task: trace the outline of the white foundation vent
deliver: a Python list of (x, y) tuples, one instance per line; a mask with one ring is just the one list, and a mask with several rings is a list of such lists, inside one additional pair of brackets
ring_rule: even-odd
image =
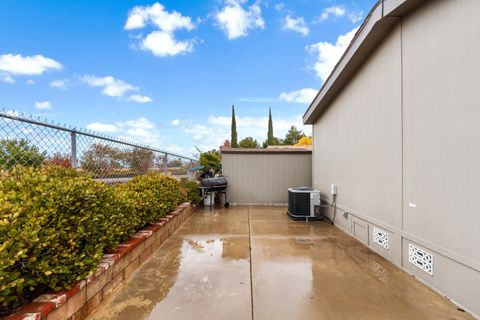
[(409, 262), (431, 275), (433, 275), (433, 255), (415, 246), (416, 245), (409, 244)]
[(390, 237), (389, 233), (388, 233), (383, 230), (376, 227), (373, 227), (373, 242), (379, 245), (387, 250), (389, 249), (389, 237)]

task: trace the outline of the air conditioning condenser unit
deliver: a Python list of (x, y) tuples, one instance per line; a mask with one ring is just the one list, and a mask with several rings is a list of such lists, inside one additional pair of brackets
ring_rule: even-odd
[(288, 215), (294, 219), (299, 219), (312, 220), (320, 218), (320, 210), (319, 210), (321, 202), (320, 197), (320, 191), (314, 189), (309, 187), (294, 187), (288, 189)]

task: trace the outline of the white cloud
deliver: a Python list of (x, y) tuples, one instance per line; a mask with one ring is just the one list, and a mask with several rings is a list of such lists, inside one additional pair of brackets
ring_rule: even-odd
[(131, 85), (121, 80), (113, 78), (112, 76), (98, 77), (90, 75), (87, 75), (80, 78), (81, 81), (92, 87), (103, 87), (102, 93), (108, 96), (115, 97), (119, 97), (123, 96), (126, 92), (139, 90), (138, 88)]
[(15, 55), (11, 54), (4, 54), (0, 56), (0, 72), (7, 73), (5, 74), (13, 76), (22, 75), (40, 75), (46, 71), (51, 70), (60, 70), (64, 67), (60, 63), (52, 59), (45, 57), (41, 55), (27, 56), (23, 56), (19, 54)]
[(150, 6), (135, 6), (130, 12), (126, 23), (124, 27), (126, 30), (130, 30), (144, 28), (146, 24), (150, 23), (156, 26), (161, 30), (167, 32), (172, 32), (178, 29), (184, 28), (191, 31), (195, 26), (190, 17), (181, 15), (183, 14), (174, 11), (170, 12), (166, 11), (164, 6), (157, 2)]
[[(208, 150), (219, 147), (226, 139), (230, 139), (230, 134), (231, 116), (220, 116), (210, 115), (205, 124), (197, 124), (189, 122), (182, 126), (184, 132), (190, 135), (192, 139), (199, 142), (195, 144), (202, 150)], [(268, 116), (262, 117), (245, 117), (237, 116), (236, 120), (239, 136), (239, 140), (248, 136), (252, 137), (261, 143), (266, 139), (268, 124)], [(303, 131), (310, 136), (312, 127), (303, 125), (301, 114), (297, 116), (284, 118), (274, 116), (273, 120), (274, 132), (275, 136), (283, 138), (293, 124), (299, 129)]]
[(160, 31), (153, 31), (144, 38), (141, 43), (141, 49), (152, 52), (156, 56), (161, 57), (172, 56), (193, 51), (194, 44), (194, 40), (190, 40), (180, 41), (176, 40), (173, 34), (168, 32)]
[(101, 123), (97, 122), (91, 123), (86, 126), (87, 129), (104, 133), (117, 133), (117, 137), (137, 143), (139, 143), (158, 148), (161, 144), (159, 131), (155, 124), (145, 117), (129, 120), (124, 122), (108, 123)]
[(132, 101), (140, 103), (148, 103), (153, 101), (149, 96), (137, 95), (132, 95), (127, 99), (130, 101)]
[(352, 23), (356, 23), (363, 19), (363, 12), (358, 10), (354, 11), (347, 10), (346, 6), (338, 5), (336, 6), (332, 6), (324, 9), (319, 18), (320, 21), (324, 21), (329, 19), (331, 17), (347, 17)]
[[(263, 132), (264, 130), (266, 136), (266, 131), (263, 129), (267, 129), (268, 125), (268, 117), (241, 117), (237, 116), (236, 121), (237, 127), (244, 127), (250, 130), (254, 130), (259, 129)], [(284, 118), (277, 117), (273, 119), (274, 127), (275, 131), (283, 131), (280, 133), (286, 133), (287, 130), (293, 125), (304, 127), (300, 116), (296, 117)], [(231, 116), (216, 116), (210, 115), (207, 121), (208, 124), (221, 126), (230, 127), (231, 123)], [(241, 136), (249, 136), (244, 134)]]
[[(131, 128), (126, 130), (126, 134), (131, 137), (137, 138), (144, 139), (151, 137), (151, 133), (149, 130), (141, 128)], [(129, 138), (131, 139), (133, 138)]]
[[(4, 113), (9, 116), (18, 117), (20, 116), (20, 112), (13, 110), (5, 110), (7, 111), (2, 111), (2, 113)], [(6, 119), (3, 120), (6, 121), (10, 121), (12, 120)]]
[(246, 8), (241, 5), (247, 1), (243, 0), (226, 0), (226, 5), (214, 15), (218, 26), (226, 33), (228, 39), (235, 39), (247, 35), (249, 29), (261, 28), (262, 30), (265, 26), (265, 22), (261, 14), (261, 9), (258, 2)]
[(303, 35), (303, 36), (307, 36), (309, 33), (309, 29), (305, 22), (304, 18), (302, 17), (297, 18), (293, 18), (289, 15), (287, 15), (284, 20), (284, 23), (282, 27), (285, 30), (291, 30), (299, 33)]
[(67, 89), (67, 85), (68, 79), (57, 79), (59, 80), (55, 80), (49, 83), (49, 86), (55, 88), (59, 88), (65, 90)]
[(299, 90), (288, 92), (284, 92), (280, 94), (279, 99), (280, 101), (296, 103), (301, 103), (308, 104), (312, 102), (312, 101), (315, 97), (318, 91), (312, 88), (304, 88)]
[(26, 81), (26, 84), (29, 85), (34, 85), (35, 83), (36, 82), (32, 79), (30, 79)]
[(350, 20), (352, 23), (356, 23), (362, 20), (363, 18), (363, 12), (361, 11), (357, 11), (353, 12), (350, 12), (347, 16)]
[(42, 102), (36, 102), (35, 104), (35, 108), (41, 110), (51, 110), (52, 108), (52, 106), (50, 102), (49, 101), (46, 101)]
[(5, 75), (0, 75), (0, 80), (3, 82), (12, 84), (15, 83), (15, 79), (9, 75), (7, 74), (3, 74)]
[(281, 3), (277, 3), (274, 5), (274, 9), (278, 11), (283, 10), (285, 6), (284, 3), (280, 2)]
[(184, 144), (176, 142), (172, 142), (171, 140), (166, 140), (165, 135), (160, 135), (160, 131), (155, 123), (144, 117), (134, 119), (121, 122), (107, 123), (94, 122), (87, 125), (86, 128), (93, 131), (105, 133), (114, 134), (116, 138), (124, 139), (133, 143), (145, 145), (150, 147), (164, 150), (188, 156), (196, 153), (192, 140), (186, 140)]
[(318, 90), (311, 88), (305, 88), (289, 92), (282, 92), (277, 98), (269, 97), (256, 97), (240, 98), (239, 101), (244, 102), (260, 103), (275, 102), (301, 103), (303, 104), (310, 103), (317, 94)]
[(336, 6), (332, 6), (324, 9), (321, 15), (320, 16), (320, 20), (322, 21), (326, 20), (331, 16), (337, 17), (341, 17), (345, 15), (347, 12), (344, 6), (338, 5)]
[(127, 121), (123, 123), (117, 123), (120, 127), (123, 134), (122, 138), (136, 142), (145, 144), (154, 147), (160, 147), (161, 143), (160, 138), (160, 134), (155, 124), (146, 118), (139, 118), (139, 119)]
[(156, 127), (155, 124), (146, 118), (144, 117), (134, 120), (127, 121), (123, 124), (126, 126), (131, 128), (148, 129), (153, 129)]
[(180, 125), (180, 120), (178, 119), (174, 119), (171, 123), (171, 125), (176, 126)]
[(149, 51), (158, 57), (172, 56), (192, 51), (195, 41), (192, 39), (181, 41), (177, 40), (174, 33), (178, 30), (185, 29), (189, 31), (193, 30), (195, 26), (190, 17), (184, 16), (180, 13), (175, 11), (168, 12), (163, 5), (157, 2), (150, 6), (136, 6), (130, 11), (124, 29), (131, 30), (142, 29), (148, 25), (152, 25), (158, 29), (151, 32), (145, 37), (139, 36), (141, 50)]
[(117, 127), (116, 126), (111, 124), (107, 124), (96, 122), (86, 125), (88, 126), (85, 127), (89, 130), (105, 133), (112, 133), (117, 131)]
[(338, 37), (336, 43), (334, 44), (327, 42), (320, 42), (307, 46), (306, 49), (312, 54), (317, 55), (315, 64), (314, 64), (313, 68), (316, 72), (319, 78), (324, 81), (327, 79), (337, 63), (349, 45), (355, 34), (358, 29), (358, 27), (345, 34)]
[(226, 127), (222, 127), (214, 125), (209, 125), (197, 124), (189, 123), (191, 124), (181, 126), (184, 132), (191, 136), (192, 139), (196, 141), (195, 145), (199, 147), (203, 151), (207, 150), (216, 149), (221, 145), (222, 145), (225, 140), (230, 138), (230, 131)]

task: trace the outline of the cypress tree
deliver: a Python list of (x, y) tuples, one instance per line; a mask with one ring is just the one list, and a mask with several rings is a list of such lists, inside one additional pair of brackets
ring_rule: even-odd
[(267, 146), (270, 145), (274, 145), (273, 125), (271, 110), (271, 108), (269, 108), (269, 116), (268, 125), (267, 142)]
[(231, 140), (230, 144), (232, 148), (236, 148), (238, 147), (237, 134), (236, 122), (235, 115), (234, 105), (232, 105), (232, 114), (231, 133)]

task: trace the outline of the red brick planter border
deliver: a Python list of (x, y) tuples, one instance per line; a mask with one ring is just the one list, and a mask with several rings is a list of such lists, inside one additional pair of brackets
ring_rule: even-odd
[(105, 254), (99, 264), (95, 274), (77, 283), (69, 290), (64, 289), (58, 292), (43, 294), (38, 297), (31, 303), (18, 308), (14, 313), (7, 315), (2, 319), (9, 320), (79, 320), (84, 319), (98, 307), (102, 302), (106, 298), (124, 283), (138, 267), (146, 261), (150, 255), (168, 239), (181, 224), (194, 213), (197, 207), (184, 202), (174, 211), (162, 218), (158, 222), (151, 225), (138, 232), (125, 242), (117, 246), (113, 253)]

